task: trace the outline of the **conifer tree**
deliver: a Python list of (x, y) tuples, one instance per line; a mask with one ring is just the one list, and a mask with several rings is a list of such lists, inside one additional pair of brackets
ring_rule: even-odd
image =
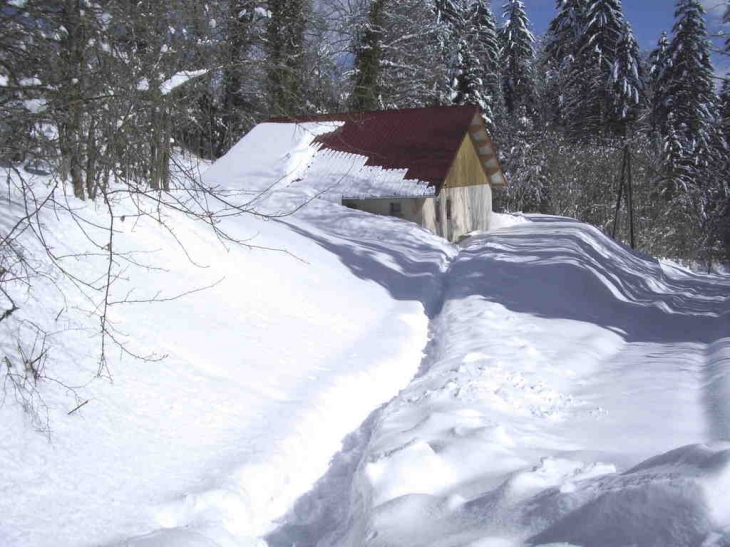
[(533, 45), (535, 41), (533, 34), (529, 29), (530, 24), (525, 10), (524, 3), (520, 0), (509, 0), (503, 5), (505, 24), (499, 33), (501, 50), (502, 80), (505, 105), (507, 113), (511, 115), (523, 113), (532, 116), (535, 108), (535, 89), (533, 69), (534, 53)]
[(638, 70), (638, 47), (628, 24), (624, 19), (620, 0), (590, 0), (586, 5), (586, 17), (582, 35), (577, 38), (579, 48), (570, 70), (566, 87), (566, 120), (569, 127), (579, 134), (589, 131), (594, 132), (624, 133), (627, 120), (635, 115), (639, 100), (640, 78)]
[[(710, 48), (704, 16), (704, 9), (698, 0), (679, 0), (675, 14), (676, 21), (673, 30), (673, 36), (667, 50), (669, 62), (658, 82), (664, 92), (664, 104), (672, 117), (671, 124), (685, 146), (685, 154), (700, 162), (709, 151), (712, 131), (716, 116), (716, 97), (714, 89), (714, 71), (710, 57)], [(668, 135), (668, 126), (665, 131)]]
[(667, 121), (667, 131), (663, 138), (662, 151), (662, 160), (665, 172), (666, 173), (664, 182), (659, 190), (669, 200), (674, 199), (677, 193), (678, 186), (682, 193), (689, 192), (689, 184), (692, 178), (692, 171), (689, 164), (686, 160), (686, 150), (687, 144), (683, 134), (676, 130), (677, 125), (674, 113), (670, 111)]
[(542, 63), (545, 76), (545, 85), (542, 102), (548, 104), (547, 112), (551, 114), (546, 121), (553, 122), (557, 124), (564, 124), (566, 116), (566, 91), (569, 91), (570, 78), (574, 64), (580, 50), (580, 37), (586, 24), (586, 7), (587, 0), (556, 0), (557, 13), (551, 22), (545, 37)]
[[(437, 14), (444, 22), (444, 51), (448, 68), (447, 74), (446, 97), (445, 104), (475, 104), (484, 102), (481, 96), (482, 82), (482, 72), (473, 53), (472, 47), (474, 43), (476, 12), (473, 5), (467, 0), (442, 0), (437, 3)], [(479, 94), (478, 100), (475, 94)]]
[(678, 0), (672, 38), (667, 49), (668, 63), (657, 82), (663, 93), (663, 115), (667, 114), (663, 129), (664, 173), (658, 190), (668, 199), (668, 211), (681, 224), (678, 228), (686, 244), (694, 245), (697, 251), (709, 257), (716, 254), (719, 234), (724, 230), (722, 197), (726, 183), (722, 174), (724, 153), (717, 122), (718, 112), (713, 78), (714, 72), (710, 59), (710, 47), (704, 17), (704, 9), (698, 0)]
[(587, 133), (623, 134), (628, 123), (636, 117), (640, 100), (641, 80), (638, 47), (630, 27), (624, 18), (620, 0), (559, 0), (557, 14), (551, 23), (546, 40), (546, 52), (549, 65), (550, 76), (559, 90), (560, 119), (573, 133), (581, 136)]
[(721, 127), (724, 135), (727, 142), (730, 143), (730, 80), (725, 80), (722, 85), (720, 96), (720, 113)]
[(349, 106), (354, 109), (371, 109), (421, 106), (435, 103), (443, 92), (443, 56), (440, 50), (441, 39), (440, 24), (435, 16), (438, 12), (433, 0), (367, 0), (355, 28), (351, 51), (355, 57), (351, 77), (354, 87)]
[(452, 104), (454, 93), (454, 78), (459, 74), (459, 51), (461, 47), (460, 32), (457, 27), (459, 26), (459, 17), (462, 13), (458, 4), (462, 4), (461, 0), (435, 0), (433, 9), (437, 38), (436, 38), (440, 61), (444, 71), (442, 80), (437, 84), (437, 103), (443, 105)]
[(613, 124), (613, 129), (620, 134), (625, 134), (627, 126), (637, 119), (643, 88), (640, 60), (639, 46), (634, 37), (631, 26), (628, 22), (625, 22), (621, 31), (616, 48), (616, 54), (611, 73), (611, 79), (613, 86), (611, 99), (613, 110), (610, 116)]
[(434, 13), (438, 24), (439, 22), (447, 26), (453, 24), (462, 13), (463, 5), (463, 1), (459, 0), (434, 0)]
[(453, 84), (453, 94), (452, 103), (459, 105), (476, 105), (480, 107), (487, 117), (490, 120), (491, 106), (484, 96), (483, 89), (482, 71), (466, 37), (462, 37), (458, 39), (457, 54), (457, 75)]
[(214, 144), (216, 156), (220, 156), (241, 138), (246, 128), (246, 114), (251, 115), (252, 105), (245, 92), (245, 83), (247, 79), (247, 69), (246, 62), (256, 41), (258, 32), (255, 26), (257, 17), (256, 12), (259, 2), (255, 0), (228, 0), (224, 14), (225, 16), (223, 52), (222, 91), (222, 119), (223, 131)]
[(651, 52), (648, 61), (647, 95), (649, 106), (649, 120), (651, 131), (656, 135), (662, 136), (667, 134), (668, 129), (667, 122), (669, 111), (666, 99), (666, 91), (662, 86), (666, 71), (668, 70), (671, 60), (668, 52), (669, 48), (669, 39), (667, 34), (664, 30), (661, 35), (656, 48)]
[(381, 65), (383, 61), (383, 44), (385, 29), (387, 0), (373, 0), (367, 13), (366, 20), (356, 31), (354, 50), (355, 55), (354, 68), (354, 87), (349, 106), (355, 110), (374, 110), (381, 107)]
[[(730, 0), (728, 0), (726, 10), (723, 17), (723, 23), (728, 24), (730, 24)], [(726, 39), (725, 46), (725, 51), (726, 53), (730, 53), (730, 36)]]
[(587, 4), (586, 23), (582, 39), (582, 47), (591, 50), (595, 55), (594, 59), (601, 65), (602, 70), (607, 71), (611, 69), (615, 58), (619, 40), (624, 28), (624, 19), (620, 0), (589, 0)]
[(556, 0), (557, 13), (550, 23), (546, 36), (544, 45), (547, 58), (553, 65), (558, 66), (572, 62), (576, 56), (579, 49), (578, 41), (587, 22), (587, 0)]
[(448, 81), (447, 104), (473, 104), (481, 107), (486, 124), (493, 129), (496, 114), (500, 107), (502, 99), (501, 88), (499, 81), (499, 51), (495, 21), (488, 4), (482, 0), (448, 0), (439, 4), (447, 27), (448, 39), (455, 47), (447, 62), (450, 69), (448, 73)]
[(488, 126), (493, 126), (501, 116), (504, 106), (502, 90), (500, 59), (500, 51), (496, 21), (489, 5), (489, 0), (475, 0), (473, 43), (472, 48), (479, 67), (482, 83), (482, 93), (485, 103), (483, 110)]

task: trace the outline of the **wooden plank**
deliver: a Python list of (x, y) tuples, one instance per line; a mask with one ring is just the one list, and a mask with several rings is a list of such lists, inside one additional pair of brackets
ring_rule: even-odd
[(465, 135), (445, 182), (445, 187), (451, 188), (487, 184), (489, 183), (489, 178), (482, 164), (479, 156), (469, 135)]
[(474, 148), (479, 160), (480, 166), (487, 178), (490, 185), (495, 186), (506, 186), (506, 181), (497, 157), (491, 138), (488, 133), (480, 115), (476, 114), (471, 123), (472, 128), (480, 128), (477, 130), (471, 129), (469, 133)]

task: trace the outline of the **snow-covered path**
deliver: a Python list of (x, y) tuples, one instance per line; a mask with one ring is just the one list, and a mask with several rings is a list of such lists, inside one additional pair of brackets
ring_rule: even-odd
[(533, 222), (469, 240), (446, 273), (444, 305), (431, 324), (432, 342), (418, 378), (353, 434), (327, 474), (268, 539), (270, 545), (493, 546), (569, 542), (578, 545), (727, 545), (730, 541), (730, 448), (728, 432), (730, 425), (730, 280), (691, 274), (632, 253), (588, 226), (565, 219), (535, 217)]

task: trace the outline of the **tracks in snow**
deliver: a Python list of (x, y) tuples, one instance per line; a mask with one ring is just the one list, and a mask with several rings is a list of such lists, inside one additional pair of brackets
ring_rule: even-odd
[[(277, 528), (266, 535), (265, 539), (269, 547), (310, 547), (339, 544), (347, 530), (344, 526), (353, 514), (361, 513), (365, 508), (356, 506), (368, 503), (359, 494), (356, 481), (374, 431), (388, 402), (373, 411), (362, 424), (343, 440), (342, 448), (331, 460), (327, 473), (320, 478), (311, 490), (299, 498)], [(448, 273), (456, 255), (451, 255), (442, 266), (438, 277), (429, 279), (429, 286), (436, 289), (435, 294), (423, 293), (424, 312), (429, 318), (429, 336), (421, 363), (414, 379), (423, 375), (435, 361), (438, 343), (434, 331), (434, 318), (438, 316), (443, 305), (448, 283)]]
[[(348, 440), (328, 472), (268, 539), (270, 545), (393, 545), (385, 538), (394, 525), (376, 517), (376, 505), (408, 503), (409, 494), (430, 496), (424, 504), (407, 510), (433, 516), (413, 523), (412, 538), (424, 534), (460, 533), (449, 515), (459, 505), (469, 499), (495, 519), (530, 491), (520, 484), (537, 480), (543, 489), (561, 485), (566, 479), (562, 472), (580, 480), (625, 469), (657, 453), (687, 444), (730, 438), (730, 338), (721, 338), (729, 323), (722, 288), (692, 276), (665, 278), (656, 262), (633, 254), (578, 223), (548, 223), (473, 240), (449, 265), (440, 277), (443, 295), (431, 309), (430, 340), (419, 374), (395, 400), (376, 411)], [(529, 526), (521, 534), (539, 533)]]

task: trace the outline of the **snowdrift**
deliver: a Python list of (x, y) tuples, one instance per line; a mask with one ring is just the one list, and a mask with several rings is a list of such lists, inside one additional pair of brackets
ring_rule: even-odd
[[(40, 330), (49, 333), (45, 375), (52, 379), (37, 384), (36, 419), (24, 411), (6, 378), (0, 428), (0, 543), (3, 547), (105, 545), (259, 545), (273, 522), (324, 473), (343, 437), (406, 384), (418, 368), (427, 339), (428, 316), (423, 312), (439, 294), (442, 273), (455, 248), (416, 226), (395, 219), (390, 222), (324, 202), (311, 205), (306, 214), (280, 221), (247, 215), (223, 217), (215, 228), (247, 244), (234, 245), (204, 224), (139, 197), (120, 197), (114, 204), (115, 252), (109, 319), (120, 347), (108, 341), (106, 377), (96, 378), (100, 348), (98, 309), (101, 296), (78, 286), (55, 269), (30, 231), (22, 236), (39, 273), (31, 287), (13, 286), (20, 309), (0, 325), (2, 355), (17, 357), (20, 345), (28, 353)], [(65, 268), (84, 282), (96, 283), (106, 272), (108, 214), (103, 204), (83, 203), (58, 195), (70, 203), (78, 218), (51, 208), (39, 216), (38, 228)], [(24, 214), (22, 203), (12, 196), (1, 201), (0, 220), (4, 231)], [(289, 207), (307, 192), (266, 196), (274, 207)], [(234, 184), (223, 190), (232, 199), (242, 189)], [(33, 183), (40, 194), (47, 180), (39, 177)]]
[[(649, 546), (730, 545), (730, 445), (727, 441), (730, 403), (730, 279), (682, 273), (629, 250), (586, 225), (567, 219), (537, 216), (532, 221), (468, 239), (448, 270), (443, 308), (432, 323), (432, 341), (418, 377), (355, 435), (313, 492), (301, 499), (285, 523), (268, 537), (270, 545), (394, 546), (515, 546), (520, 545)], [(352, 479), (344, 485), (335, 476), (350, 466)]]

